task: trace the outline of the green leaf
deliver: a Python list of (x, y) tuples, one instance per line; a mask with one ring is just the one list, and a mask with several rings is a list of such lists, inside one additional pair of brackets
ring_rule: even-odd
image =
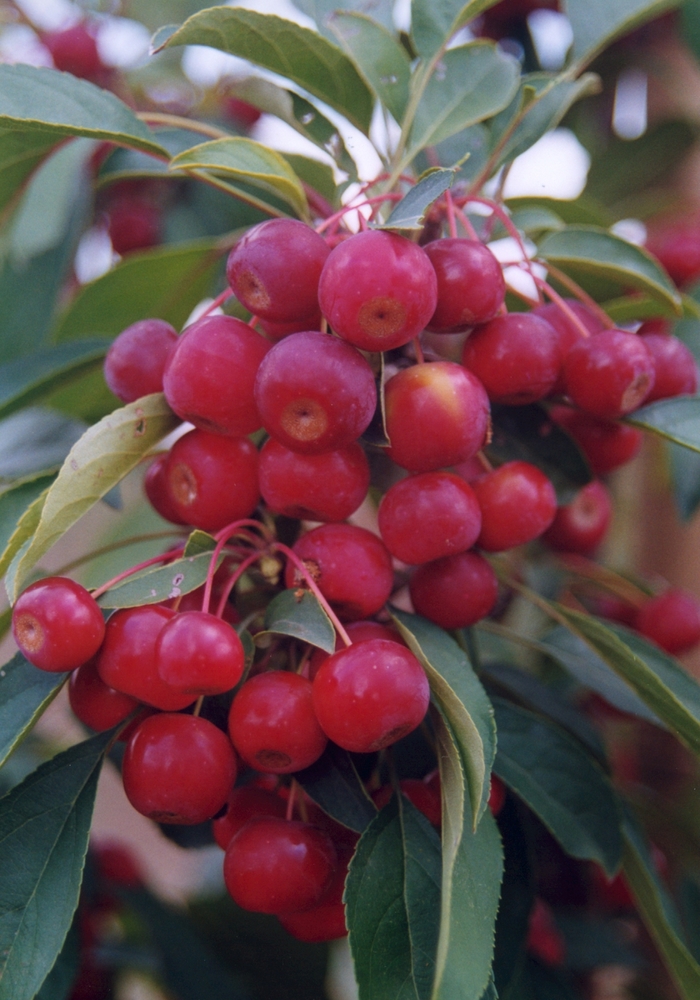
[(577, 741), (548, 721), (501, 698), (493, 699), (498, 735), (498, 751), (494, 765), (495, 772), (536, 814), (568, 854), (577, 858), (598, 861), (611, 877), (621, 864), (622, 846), (619, 805), (611, 783), (602, 770)]
[(508, 104), (517, 88), (519, 77), (519, 63), (492, 43), (479, 41), (449, 50), (444, 54), (435, 72), (428, 82), (418, 105), (410, 136), (408, 159), (412, 159), (421, 149), (433, 145), (470, 126), (494, 115)]
[(69, 1000), (77, 977), (80, 965), (80, 934), (76, 919), (74, 920), (70, 928), (62, 949), (36, 997), (36, 1000)]
[(166, 46), (195, 44), (209, 46), (242, 58), (291, 80), (340, 112), (365, 133), (369, 130), (372, 113), (372, 95), (351, 62), (339, 48), (314, 32), (277, 16), (240, 8), (216, 7), (193, 15), (165, 42)]
[(45, 397), (57, 388), (73, 382), (89, 371), (100, 370), (110, 343), (104, 341), (84, 340), (77, 343), (68, 343), (46, 348), (28, 356), (0, 365), (0, 418), (8, 416), (12, 413)]
[(155, 444), (176, 427), (179, 421), (166, 404), (162, 394), (152, 394), (125, 406), (104, 418), (88, 430), (71, 450), (47, 496), (36, 533), (17, 567), (15, 588), (21, 587), (32, 567), (71, 526), (128, 473)]
[(624, 295), (601, 303), (601, 307), (615, 323), (619, 325), (659, 316), (666, 316), (675, 320), (676, 314), (668, 306), (662, 305), (650, 296), (636, 292), (630, 295)]
[(211, 561), (211, 552), (203, 553), (176, 560), (165, 566), (150, 569), (129, 578), (99, 596), (98, 603), (101, 607), (111, 609), (136, 607), (141, 605), (156, 604), (179, 597), (196, 589), (205, 583)]
[(495, 4), (499, 0), (470, 0), (466, 3), (461, 0), (412, 0), (411, 9), (411, 32), (416, 49), (423, 58), (428, 58), (434, 55), (460, 28)]
[(473, 816), (471, 825), (475, 828), (486, 807), (489, 793), (489, 775), (495, 754), (496, 738), (492, 706), (472, 668), (467, 656), (452, 638), (440, 628), (420, 617), (392, 609), (392, 614), (405, 640), (426, 670), (433, 695), (453, 741), (456, 753), (469, 785), (469, 793)]
[(307, 591), (300, 592), (289, 588), (277, 595), (266, 608), (264, 622), (266, 631), (257, 636), (269, 633), (289, 635), (318, 647), (330, 654), (335, 651), (335, 631), (330, 619), (313, 594)]
[(171, 159), (170, 170), (205, 169), (222, 176), (244, 181), (282, 198), (299, 215), (306, 218), (308, 207), (303, 189), (296, 175), (282, 155), (260, 143), (243, 137), (236, 137), (207, 142), (193, 147)]
[(668, 892), (659, 878), (648, 847), (636, 823), (629, 817), (624, 824), (625, 850), (623, 864), (625, 878), (633, 893), (636, 903), (645, 925), (657, 947), (681, 997), (685, 1000), (696, 1000), (700, 994), (700, 966), (690, 952), (683, 938), (680, 921)]
[(696, 452), (700, 452), (700, 396), (683, 396), (669, 399), (659, 400), (630, 414), (626, 419), (627, 422), (651, 432)]
[(586, 65), (616, 37), (628, 33), (638, 26), (665, 11), (679, 5), (680, 0), (615, 0), (614, 4), (605, 0), (564, 0), (563, 10), (569, 19), (573, 30), (573, 53), (577, 66)]
[[(0, 495), (0, 560), (0, 576), (2, 576), (17, 550), (33, 533), (37, 525), (45, 496), (56, 476), (55, 472), (51, 471), (21, 481), (15, 484)], [(38, 501), (40, 501), (27, 522), (23, 521), (25, 514)]]
[(131, 254), (105, 275), (83, 288), (60, 319), (55, 331), (55, 339), (61, 341), (100, 335), (116, 336), (127, 326), (146, 316), (156, 316), (179, 328), (186, 320), (195, 306), (210, 290), (221, 253), (211, 239), (189, 244), (161, 247), (147, 252)]
[(41, 766), (0, 800), (0, 991), (0, 1000), (33, 1000), (63, 946), (78, 899), (98, 778), (103, 756), (114, 734), (107, 732), (71, 748)]
[(189, 536), (182, 555), (186, 558), (198, 555), (202, 553), (211, 553), (216, 548), (217, 542), (213, 536), (204, 531), (196, 528)]
[(0, 128), (0, 210), (4, 209), (11, 201), (17, 192), (57, 143), (57, 138), (43, 133), (26, 131), (22, 129)]
[(0, 422), (0, 480), (15, 480), (29, 478), (60, 466), (73, 445), (86, 429), (86, 425), (81, 421), (68, 418), (54, 411), (39, 407), (29, 407)]
[(400, 124), (403, 119), (408, 101), (411, 72), (410, 62), (406, 51), (393, 34), (366, 14), (343, 11), (337, 11), (327, 19), (327, 23), (369, 88)]
[(346, 916), (360, 1000), (429, 1000), (434, 973), (439, 923), (441, 866), (439, 836), (421, 813), (403, 796), (394, 796), (363, 833), (351, 862), (345, 890)]
[(559, 614), (565, 618), (572, 630), (579, 635), (636, 691), (639, 696), (669, 727), (691, 751), (700, 755), (700, 685), (671, 657), (630, 630), (611, 623), (604, 624), (592, 616), (558, 607)]
[(334, 207), (337, 199), (337, 187), (333, 167), (319, 160), (299, 154), (285, 153), (285, 158), (300, 180), (320, 194)]
[(424, 218), (429, 208), (453, 183), (455, 176), (455, 170), (437, 168), (421, 178), (418, 182), (393, 209), (387, 220), (376, 228), (414, 231), (421, 230)]
[(559, 504), (570, 503), (577, 492), (592, 479), (588, 465), (579, 448), (567, 433), (552, 422), (545, 409), (537, 404), (517, 407), (492, 404), (493, 437), (486, 449), (489, 459), (497, 464), (515, 460), (525, 461), (540, 468), (554, 484)]
[[(338, 0), (295, 0), (295, 5), (308, 16), (315, 20), (321, 33), (331, 40), (336, 41), (331, 26), (333, 15), (339, 8)], [(394, 31), (393, 10), (393, 0), (344, 0), (343, 11), (357, 11), (361, 13), (369, 14), (386, 29), (390, 32)]]
[(163, 156), (168, 154), (156, 140), (149, 128), (138, 119), (133, 111), (111, 93), (69, 74), (20, 64), (10, 65), (0, 65), (0, 126), (42, 133), (47, 139), (52, 135), (55, 141), (64, 136), (77, 136), (110, 141)]
[(700, 58), (700, 0), (686, 0), (681, 6), (680, 15), (680, 19), (683, 40), (698, 61)]
[(43, 671), (32, 665), (18, 651), (13, 658), (0, 669), (0, 767), (34, 725), (36, 721), (61, 688), (68, 674)]
[(673, 497), (680, 517), (685, 521), (689, 521), (694, 515), (700, 505), (700, 455), (672, 442), (667, 443), (667, 454), (669, 462)]
[(358, 775), (350, 755), (335, 744), (329, 743), (323, 754), (314, 764), (302, 771), (295, 773), (295, 778), (309, 795), (326, 813), (351, 830), (361, 833), (376, 815), (377, 810)]
[(656, 301), (669, 306), (679, 315), (682, 307), (680, 295), (672, 281), (648, 252), (602, 229), (591, 226), (577, 225), (558, 232), (548, 234), (539, 245), (539, 256), (561, 268), (576, 279), (577, 274), (583, 273), (615, 281), (627, 288), (635, 288), (646, 292)]

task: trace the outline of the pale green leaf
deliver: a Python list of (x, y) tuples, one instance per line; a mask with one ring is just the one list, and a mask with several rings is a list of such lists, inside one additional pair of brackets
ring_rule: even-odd
[(657, 401), (628, 415), (627, 422), (658, 435), (694, 451), (700, 452), (700, 396), (682, 396)]
[(423, 58), (429, 58), (445, 45), (460, 28), (495, 4), (499, 0), (470, 0), (466, 3), (461, 0), (413, 0), (411, 7), (411, 34), (417, 50)]
[(408, 101), (411, 70), (409, 59), (405, 50), (392, 33), (365, 14), (337, 11), (328, 20), (328, 24), (370, 89), (400, 124), (403, 118)]
[(418, 182), (393, 209), (386, 221), (376, 228), (403, 230), (420, 230), (426, 214), (431, 205), (452, 185), (455, 177), (455, 171), (437, 168), (421, 178)]

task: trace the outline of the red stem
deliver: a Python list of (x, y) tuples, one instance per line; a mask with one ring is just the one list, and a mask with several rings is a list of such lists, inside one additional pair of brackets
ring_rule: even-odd
[(455, 216), (455, 208), (451, 193), (448, 189), (445, 193), (446, 206), (449, 232), (451, 238), (457, 238), (457, 228)]
[(590, 338), (590, 332), (562, 297), (543, 279), (535, 278), (537, 284), (551, 299), (574, 325), (579, 331), (583, 337)]
[[(202, 612), (208, 613), (213, 586), (213, 581), (217, 566), (218, 557), (230, 539), (242, 528), (248, 526), (253, 526), (267, 532), (265, 526), (260, 522), (250, 519), (242, 519), (228, 525), (216, 534), (217, 543), (211, 557), (202, 602)], [(254, 545), (254, 538), (247, 533), (243, 535)], [(259, 550), (254, 553), (257, 559), (260, 554)]]
[(153, 565), (181, 556), (184, 549), (184, 545), (168, 551), (143, 562), (123, 572), (92, 591), (92, 597), (96, 600), (106, 592), (123, 580), (136, 573)]
[[(463, 204), (473, 203), (480, 204), (485, 206), (491, 208), (492, 212), (504, 226), (511, 237), (517, 242), (529, 272), (536, 284), (536, 278), (532, 267), (532, 263), (528, 255), (520, 233), (514, 225), (505, 211), (496, 203), (488, 199), (470, 195), (465, 197)], [(539, 301), (542, 301), (541, 293), (537, 284)]]
[[(479, 240), (478, 235), (466, 213), (460, 209), (455, 207), (454, 209), (458, 217), (470, 238), (477, 241)], [(452, 203), (454, 207), (454, 202), (452, 199)]]
[(228, 599), (233, 589), (240, 578), (249, 566), (261, 558), (261, 551), (255, 551), (248, 556), (243, 561), (229, 579), (221, 595), (215, 614), (217, 618), (222, 618)]
[(215, 309), (223, 305), (224, 302), (229, 298), (233, 296), (233, 291), (229, 288), (227, 288), (219, 295), (213, 301), (199, 317), (201, 319), (212, 313)]
[(367, 205), (373, 205), (377, 202), (402, 200), (403, 195), (399, 193), (390, 193), (386, 194), (374, 196), (355, 205), (349, 205), (330, 216), (317, 226), (315, 231), (320, 234), (349, 212), (357, 210)]
[(335, 613), (302, 562), (293, 550), (279, 542), (275, 542), (271, 548), (274, 551), (281, 551), (295, 566), (304, 579), (307, 585), (319, 602), (331, 620), (337, 632), (346, 646), (352, 645), (352, 641)]

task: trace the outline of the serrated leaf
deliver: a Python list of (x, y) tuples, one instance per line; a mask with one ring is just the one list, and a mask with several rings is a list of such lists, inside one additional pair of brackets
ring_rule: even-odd
[(125, 406), (104, 418), (88, 430), (71, 450), (47, 496), (36, 533), (18, 565), (14, 584), (15, 588), (21, 587), (32, 567), (71, 526), (128, 473), (152, 447), (179, 423), (178, 419), (168, 407), (162, 394), (152, 394)]
[(45, 496), (57, 474), (52, 471), (17, 483), (0, 495), (0, 577), (4, 574), (11, 560), (18, 549), (33, 533), (38, 523)]
[(393, 616), (404, 639), (426, 669), (433, 696), (449, 730), (457, 753), (469, 785), (469, 794), (473, 816), (471, 825), (475, 828), (486, 806), (489, 792), (489, 775), (495, 754), (496, 738), (492, 706), (465, 653), (449, 635), (437, 626), (420, 617), (392, 609)]
[(622, 838), (620, 828), (620, 810), (612, 785), (602, 770), (577, 741), (543, 718), (500, 698), (493, 698), (498, 736), (498, 750), (494, 766), (495, 773), (532, 809), (568, 854), (577, 858), (598, 861), (611, 877), (619, 869), (622, 853)]
[(348, 828), (358, 833), (363, 831), (376, 815), (377, 810), (358, 775), (349, 753), (330, 742), (321, 757), (308, 768), (295, 773), (295, 778), (302, 786), (308, 795), (329, 815)]
[(495, 4), (499, 0), (470, 0), (466, 3), (461, 0), (413, 0), (411, 7), (411, 34), (417, 50), (423, 58), (428, 58), (436, 53), (460, 28)]
[(297, 214), (305, 218), (308, 213), (308, 206), (303, 189), (296, 175), (282, 155), (256, 141), (241, 137), (233, 137), (213, 141), (194, 146), (173, 158), (170, 163), (170, 170), (189, 169), (204, 169), (220, 175), (249, 183), (281, 198), (294, 209)]
[(78, 899), (98, 778), (102, 760), (113, 734), (105, 733), (71, 748), (41, 766), (0, 800), (0, 989), (0, 1000), (32, 1000), (44, 981), (63, 945)]
[(561, 231), (548, 234), (539, 245), (538, 253), (545, 261), (549, 261), (576, 278), (577, 272), (615, 281), (627, 288), (635, 288), (646, 292), (655, 300), (668, 306), (680, 315), (682, 308), (682, 302), (680, 294), (669, 277), (647, 251), (597, 227), (581, 225), (575, 225)]
[(311, 30), (277, 16), (239, 8), (216, 7), (194, 14), (166, 41), (166, 46), (195, 44), (209, 46), (242, 58), (293, 81), (343, 114), (365, 133), (369, 130), (372, 112), (372, 98), (369, 90), (351, 62), (339, 48)]
[(20, 64), (0, 65), (0, 126), (13, 129), (18, 128), (54, 136), (56, 140), (63, 136), (78, 136), (109, 141), (154, 153), (162, 156), (167, 154), (148, 127), (137, 118), (133, 111), (111, 93), (67, 73)]
[(570, 20), (573, 31), (573, 53), (578, 67), (587, 64), (616, 37), (630, 32), (640, 25), (667, 10), (679, 5), (680, 0), (616, 0), (615, 4), (604, 0), (564, 0), (563, 11)]
[(363, 833), (351, 862), (345, 890), (346, 917), (360, 1000), (429, 1000), (433, 981), (439, 922), (441, 866), (439, 836), (421, 813), (406, 798), (394, 796)]
[(623, 871), (647, 930), (655, 942), (681, 997), (685, 1000), (697, 1000), (700, 995), (700, 966), (687, 947), (679, 918), (669, 894), (659, 878), (650, 852), (642, 833), (632, 818), (628, 817), (624, 824), (625, 849), (623, 863)]
[(611, 623), (604, 623), (594, 617), (557, 606), (558, 613), (565, 618), (572, 630), (579, 635), (636, 691), (639, 696), (669, 727), (690, 750), (700, 756), (700, 685), (671, 657), (632, 631)]
[(448, 169), (436, 169), (424, 176), (405, 196), (393, 209), (387, 220), (376, 228), (414, 231), (422, 229), (422, 224), (428, 209), (444, 192), (450, 188), (455, 179), (455, 171)]
[(205, 583), (211, 561), (211, 552), (206, 552), (175, 560), (166, 566), (152, 568), (127, 579), (99, 596), (98, 603), (101, 607), (111, 609), (136, 607), (143, 605), (155, 604), (174, 599), (195, 590)]
[(657, 401), (630, 414), (627, 418), (627, 422), (658, 435), (695, 452), (700, 452), (700, 396), (683, 396)]
[(31, 729), (40, 715), (57, 694), (67, 677), (67, 673), (54, 673), (41, 670), (31, 664), (18, 651), (13, 658), (0, 669), (0, 767)]
[(536, 466), (544, 472), (554, 485), (559, 504), (570, 503), (577, 492), (593, 478), (585, 458), (578, 447), (568, 434), (552, 422), (546, 410), (537, 403), (519, 407), (492, 405), (492, 439), (486, 449), (488, 457), (497, 464), (515, 460), (525, 461)]
[(100, 370), (109, 345), (106, 341), (83, 340), (78, 343), (69, 343), (48, 347), (0, 366), (0, 418), (6, 417), (20, 409), (44, 398), (58, 388), (71, 383), (91, 370)]
[(62, 949), (36, 997), (36, 1000), (69, 1000), (75, 982), (77, 978), (80, 962), (80, 935), (76, 920), (74, 920), (70, 928)]
[(402, 122), (408, 101), (411, 72), (410, 62), (406, 51), (393, 34), (383, 26), (365, 14), (340, 10), (333, 13), (326, 22), (372, 92), (390, 112), (399, 124)]
[(519, 63), (492, 43), (479, 41), (447, 50), (426, 86), (417, 108), (409, 142), (410, 151), (407, 157), (411, 159), (422, 149), (435, 144), (474, 124), (492, 116), (504, 108), (513, 97), (519, 82)]
[(264, 623), (266, 631), (258, 636), (270, 633), (288, 635), (318, 647), (330, 654), (335, 651), (335, 631), (330, 619), (313, 594), (307, 591), (300, 592), (289, 588), (277, 595), (266, 608)]
[(60, 319), (54, 332), (54, 338), (59, 341), (102, 335), (115, 336), (127, 326), (147, 316), (156, 316), (179, 328), (186, 320), (194, 307), (209, 292), (221, 254), (212, 240), (202, 240), (194, 243), (162, 247), (142, 253), (131, 254), (105, 275), (83, 288)]

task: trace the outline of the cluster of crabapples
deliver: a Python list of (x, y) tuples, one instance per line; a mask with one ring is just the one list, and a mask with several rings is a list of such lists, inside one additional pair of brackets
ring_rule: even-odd
[[(639, 447), (640, 431), (616, 420), (648, 401), (696, 390), (696, 369), (690, 352), (671, 335), (611, 329), (591, 307), (557, 297), (526, 312), (506, 312), (503, 270), (489, 249), (476, 239), (441, 238), (422, 246), (388, 230), (337, 234), (327, 240), (302, 222), (276, 219), (250, 229), (228, 256), (227, 277), (234, 296), (254, 315), (250, 323), (224, 315), (207, 315), (180, 334), (158, 318), (138, 322), (119, 335), (105, 359), (106, 384), (126, 403), (161, 390), (175, 414), (192, 426), (148, 468), (144, 486), (152, 504), (168, 521), (213, 533), (218, 543), (206, 585), (176, 600), (118, 610), (106, 621), (92, 594), (67, 578), (47, 578), (29, 586), (15, 602), (12, 630), (24, 655), (42, 670), (71, 671), (70, 700), (76, 715), (95, 731), (126, 721), (123, 785), (134, 808), (159, 822), (195, 824), (213, 818), (215, 838), (226, 851), (224, 877), (232, 897), (245, 908), (278, 915), (289, 931), (310, 940), (344, 934), (343, 883), (356, 838), (308, 800), (291, 776), (315, 763), (330, 741), (355, 754), (380, 752), (421, 725), (429, 706), (426, 671), (388, 621), (387, 602), (406, 578), (413, 610), (446, 630), (468, 627), (490, 613), (498, 597), (497, 579), (487, 557), (542, 537), (554, 549), (590, 554), (602, 540), (610, 517), (609, 493), (599, 479), (584, 487), (569, 506), (558, 509), (553, 484), (535, 465), (514, 460), (492, 470), (478, 459), (490, 433), (490, 402), (515, 406), (553, 398), (551, 415), (578, 443), (599, 476), (629, 460)], [(284, 585), (300, 596), (311, 588), (337, 625), (337, 649), (332, 656), (309, 646), (283, 669), (263, 655), (244, 678), (245, 658), (230, 597), (243, 573), (259, 573), (266, 559), (285, 569)], [(700, 639), (698, 605), (671, 590), (642, 607), (636, 625), (663, 646), (663, 630), (685, 599), (683, 649)], [(348, 522), (368, 495), (372, 450), (393, 471), (378, 510), (378, 534)], [(466, 331), (461, 364), (432, 353), (426, 361), (416, 339), (427, 329), (433, 346), (445, 335)], [(437, 826), (440, 821), (439, 780), (434, 776), (403, 789)], [(388, 442), (379, 447), (359, 443), (378, 411), (377, 357), (387, 358), (382, 408)], [(227, 732), (198, 713), (201, 699), (233, 691)], [(311, 523), (290, 549), (275, 537), (271, 514)], [(182, 545), (163, 556), (163, 561), (182, 555)]]

